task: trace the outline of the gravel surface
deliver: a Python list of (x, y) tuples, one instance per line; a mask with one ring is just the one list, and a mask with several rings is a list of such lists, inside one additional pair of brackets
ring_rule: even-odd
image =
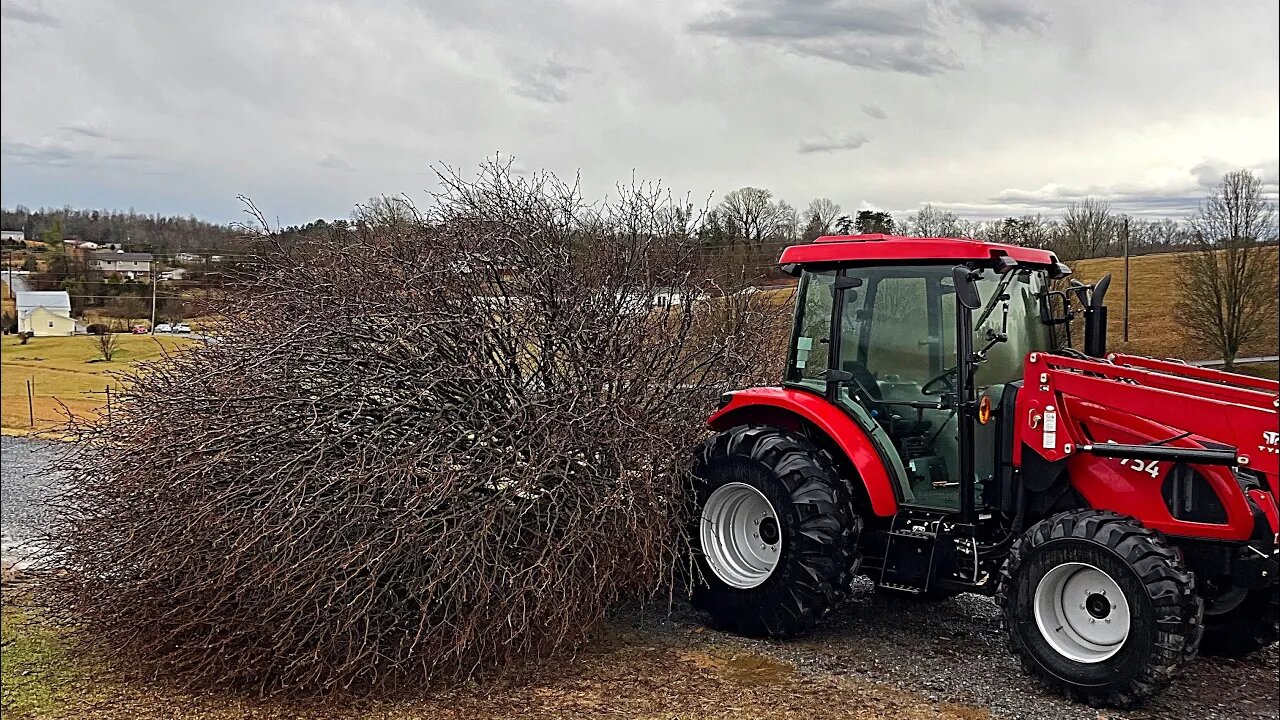
[(0, 436), (0, 554), (6, 566), (22, 560), (26, 546), (32, 539), (32, 531), (43, 521), (44, 513), (41, 503), (49, 494), (56, 480), (45, 468), (61, 449), (61, 443), (25, 437)]
[[(962, 595), (947, 601), (931, 603), (876, 594), (868, 581), (859, 580), (851, 600), (807, 637), (786, 642), (749, 640), (707, 631), (708, 640), (762, 654), (792, 665), (802, 674), (847, 676), (862, 681), (889, 685), (933, 701), (987, 707), (994, 718), (1060, 720), (1095, 720), (1099, 718), (1145, 720), (1206, 720), (1280, 717), (1280, 653), (1276, 644), (1243, 660), (1198, 658), (1171, 688), (1139, 711), (1098, 710), (1050, 695), (1032, 677), (1025, 675), (1007, 649), (993, 600), (975, 595)], [(681, 606), (670, 619), (651, 618), (654, 623), (696, 627), (703, 618), (689, 607)]]

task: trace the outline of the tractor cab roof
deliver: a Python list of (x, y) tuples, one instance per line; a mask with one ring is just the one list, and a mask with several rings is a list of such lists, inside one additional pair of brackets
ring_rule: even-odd
[(780, 265), (794, 265), (844, 263), (896, 263), (990, 261), (1000, 262), (1003, 257), (1024, 264), (1045, 267), (1055, 274), (1064, 275), (1069, 272), (1051, 251), (964, 238), (913, 237), (882, 234), (823, 236), (810, 243), (786, 247), (779, 260)]

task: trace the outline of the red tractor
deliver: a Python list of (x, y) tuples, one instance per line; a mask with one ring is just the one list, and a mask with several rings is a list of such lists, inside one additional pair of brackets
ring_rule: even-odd
[[(1051, 286), (1071, 272), (1049, 251), (962, 239), (862, 235), (821, 239), (785, 249), (779, 264), (800, 279), (791, 341), (782, 385), (729, 392), (708, 423), (716, 432), (694, 459), (698, 509), (691, 535), (702, 577), (693, 599), (720, 627), (749, 635), (783, 637), (806, 631), (848, 594), (853, 576), (863, 574), (883, 591), (930, 601), (969, 591), (996, 597), (1011, 648), (1026, 669), (1060, 692), (1094, 705), (1132, 706), (1164, 688), (1200, 652), (1240, 656), (1277, 641), (1279, 383), (1170, 361), (1105, 353), (1107, 276), (1093, 285)], [(1082, 305), (1084, 353), (1070, 348), (1071, 319), (1081, 312)]]

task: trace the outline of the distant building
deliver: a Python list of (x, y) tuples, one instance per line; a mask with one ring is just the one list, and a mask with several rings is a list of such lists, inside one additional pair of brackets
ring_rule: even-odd
[(31, 331), (35, 336), (60, 336), (73, 335), (75, 331), (75, 322), (71, 317), (71, 304), (67, 291), (18, 291), (16, 295), (16, 301), (19, 333)]
[(7, 243), (12, 242), (16, 243), (25, 241), (25, 234), (23, 230), (0, 230), (0, 241)]
[(174, 261), (178, 263), (194, 263), (200, 261), (201, 257), (198, 254), (185, 252), (179, 252), (174, 255)]
[(134, 279), (150, 277), (153, 256), (149, 253), (136, 253), (97, 251), (88, 253), (89, 269), (101, 272), (105, 275)]
[(86, 241), (75, 238), (66, 238), (64, 241), (64, 246), (68, 248), (76, 248), (84, 250), (96, 250), (101, 249), (101, 246), (97, 243), (90, 241)]

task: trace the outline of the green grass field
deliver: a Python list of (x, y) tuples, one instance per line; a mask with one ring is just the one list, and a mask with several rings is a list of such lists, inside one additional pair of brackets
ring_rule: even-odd
[[(56, 429), (66, 419), (61, 405), (76, 413), (96, 413), (105, 406), (107, 386), (119, 386), (110, 373), (126, 370), (136, 362), (159, 359), (167, 352), (191, 342), (189, 338), (117, 334), (119, 347), (111, 362), (94, 362), (99, 356), (95, 339), (87, 336), (57, 337), (34, 337), (24, 346), (16, 336), (5, 336), (0, 343), (0, 425), (6, 433), (23, 433)], [(27, 381), (33, 382), (33, 396), (30, 410), (34, 411), (34, 426), (30, 421), (27, 391)]]

